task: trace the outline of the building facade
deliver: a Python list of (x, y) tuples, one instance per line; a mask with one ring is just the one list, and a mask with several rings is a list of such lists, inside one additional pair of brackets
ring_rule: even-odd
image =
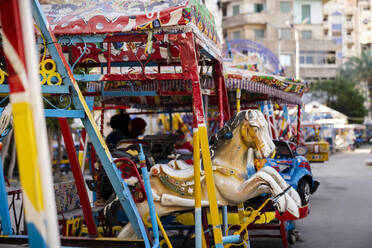
[(342, 59), (344, 63), (348, 58), (355, 56), (359, 56), (361, 49), (361, 38), (362, 38), (360, 30), (361, 18), (357, 0), (331, 0), (325, 4), (324, 8), (323, 19), (324, 35), (335, 42), (337, 44), (341, 45), (341, 49), (337, 53)]
[(342, 45), (341, 51), (344, 63), (349, 58), (353, 56), (359, 56), (362, 50), (372, 49), (372, 0), (329, 0), (324, 7), (323, 20), (324, 32), (327, 37)]
[(359, 26), (358, 26), (360, 38), (360, 49), (363, 50), (372, 49), (372, 0), (358, 0), (357, 5), (358, 3)]
[[(262, 43), (277, 55), (281, 65), (285, 69), (286, 76), (295, 77), (296, 71), (296, 62), (298, 61), (300, 70), (299, 71), (300, 77), (311, 82), (312, 81), (331, 79), (337, 75), (337, 67), (342, 61), (337, 53), (340, 49), (341, 45), (336, 43), (327, 36), (324, 35), (323, 24), (323, 7), (325, 1), (317, 0), (278, 0), (274, 1), (270, 0), (222, 0), (223, 21), (222, 26), (225, 41), (240, 39), (247, 39)], [(296, 56), (296, 44), (295, 33), (298, 33), (299, 57)]]

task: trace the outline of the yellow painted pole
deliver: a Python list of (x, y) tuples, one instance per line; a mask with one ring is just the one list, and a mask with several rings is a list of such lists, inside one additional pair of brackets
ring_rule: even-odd
[[(240, 224), (243, 224), (245, 222), (244, 211), (244, 203), (242, 203), (237, 206), (238, 208), (238, 213)], [(238, 89), (236, 89), (236, 105), (237, 113), (240, 112), (241, 107), (240, 105), (241, 91), (238, 87)]]
[(247, 221), (243, 224), (239, 230), (234, 233), (235, 234), (239, 234), (246, 229), (249, 224), (253, 222), (260, 213), (263, 208), (270, 200), (270, 198), (267, 198), (264, 203), (256, 210), (252, 212), (252, 214), (248, 217)]
[(156, 213), (157, 222), (160, 229), (163, 235), (165, 241), (168, 247), (169, 248), (173, 248), (173, 247), (165, 230), (160, 220), (160, 219)]
[(200, 171), (200, 146), (198, 130), (199, 129), (195, 128), (193, 130), (193, 153), (194, 171), (195, 193), (195, 227), (195, 247), (198, 248), (202, 247), (202, 236), (204, 236), (203, 232), (202, 231), (201, 210), (201, 192)]
[(214, 180), (213, 176), (211, 156), (210, 155), (207, 131), (205, 124), (199, 124), (198, 127), (200, 135), (200, 139), (202, 154), (204, 168), (206, 180), (208, 195), (210, 206), (211, 220), (213, 228), (213, 231), (216, 248), (223, 247), (221, 226), (220, 223), (219, 213), (216, 196)]
[(239, 88), (237, 89), (236, 90), (236, 104), (237, 112), (240, 112), (241, 107), (240, 106), (241, 91)]

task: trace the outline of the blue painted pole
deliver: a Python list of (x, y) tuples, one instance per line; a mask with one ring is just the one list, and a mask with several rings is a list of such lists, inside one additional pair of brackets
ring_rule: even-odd
[(142, 144), (139, 144), (140, 148), (139, 159), (141, 167), (142, 175), (144, 182), (145, 189), (147, 197), (149, 208), (151, 220), (153, 233), (154, 235), (154, 242), (152, 246), (154, 248), (160, 247), (159, 246), (159, 233), (157, 221), (156, 212), (152, 194), (149, 176), (148, 173), (145, 158), (145, 156), (143, 152)]
[(224, 236), (227, 236), (228, 234), (228, 213), (227, 206), (223, 206), (223, 218), (224, 232)]
[(9, 212), (8, 203), (8, 199), (5, 184), (3, 169), (1, 161), (1, 155), (0, 157), (0, 212), (1, 222), (4, 236), (5, 235), (12, 235), (12, 229)]
[(247, 170), (247, 179), (251, 177), (252, 176), (256, 173), (256, 169), (254, 165), (254, 152), (252, 148), (249, 148), (247, 154), (247, 162), (246, 166)]
[(223, 244), (225, 244), (236, 243), (241, 242), (240, 237), (240, 235), (232, 235), (228, 236), (224, 236), (222, 240), (223, 240)]

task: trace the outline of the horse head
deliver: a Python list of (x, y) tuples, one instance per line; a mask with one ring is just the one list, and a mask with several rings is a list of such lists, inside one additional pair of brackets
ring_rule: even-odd
[(275, 149), (275, 146), (269, 134), (269, 127), (267, 122), (263, 115), (261, 111), (255, 110), (249, 110), (245, 112), (245, 120), (249, 123), (243, 123), (241, 133), (245, 140), (252, 140), (254, 144), (254, 148), (256, 149), (256, 154), (257, 158), (264, 158), (268, 157), (272, 154)]
[(226, 145), (228, 143), (234, 140), (239, 143), (243, 143), (247, 148), (252, 147), (255, 151), (257, 158), (262, 158), (269, 157), (275, 149), (275, 146), (269, 134), (269, 128), (266, 120), (261, 112), (257, 110), (245, 110), (247, 111), (242, 111), (234, 115), (229, 121), (225, 123), (224, 127), (214, 135), (211, 142), (212, 150), (212, 156), (213, 156), (222, 150)]

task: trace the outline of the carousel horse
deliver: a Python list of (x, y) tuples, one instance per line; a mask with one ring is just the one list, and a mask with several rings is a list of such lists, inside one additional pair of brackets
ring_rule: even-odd
[[(216, 195), (218, 206), (233, 205), (237, 205), (264, 193), (269, 193), (274, 197), (279, 195), (277, 203), (277, 207), (280, 212), (287, 211), (297, 217), (299, 216), (299, 208), (301, 205), (301, 200), (297, 192), (287, 184), (277, 171), (270, 167), (264, 167), (250, 177), (248, 177), (247, 168), (247, 164), (253, 164), (254, 156), (260, 159), (268, 157), (274, 152), (275, 146), (270, 137), (268, 125), (262, 113), (256, 110), (240, 111), (221, 128), (211, 140), (211, 151), (213, 175), (216, 188)], [(195, 203), (194, 198), (194, 168), (180, 160), (173, 160), (167, 164), (158, 164), (152, 167), (150, 171), (150, 181), (156, 210), (159, 216), (164, 216), (174, 212), (186, 210), (194, 208)], [(202, 206), (208, 206), (209, 204), (204, 172), (201, 170), (202, 200)], [(142, 216), (149, 211), (147, 200), (141, 203), (137, 203), (138, 210)], [(127, 237), (128, 229), (125, 227), (119, 237)], [(282, 196), (281, 193), (286, 190)]]

